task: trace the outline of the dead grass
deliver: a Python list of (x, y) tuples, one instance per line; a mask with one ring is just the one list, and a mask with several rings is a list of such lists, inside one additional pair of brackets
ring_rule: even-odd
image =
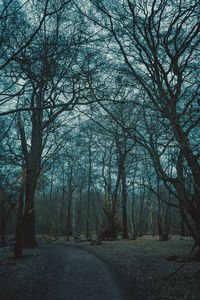
[(176, 255), (182, 260), (186, 259), (191, 250), (193, 243), (191, 237), (182, 238), (179, 236), (173, 236), (169, 241), (163, 242), (158, 241), (158, 239), (149, 236), (145, 236), (133, 241), (121, 241), (105, 242), (100, 246), (91, 246), (84, 243), (80, 244), (78, 247), (83, 248), (96, 255), (105, 262), (117, 273), (124, 279), (124, 286), (127, 286), (129, 290), (129, 294), (135, 295), (135, 299), (154, 300), (158, 299), (163, 300), (170, 300), (183, 299), (192, 300), (190, 299), (200, 300), (200, 263), (193, 261), (188, 262), (178, 273), (171, 277), (167, 280), (163, 280), (183, 264), (172, 261), (165, 259), (169, 256)]
[(42, 272), (45, 266), (46, 262), (46, 257), (41, 252), (40, 248), (24, 249), (23, 254), (23, 258), (19, 259), (13, 259), (13, 246), (9, 246), (0, 248), (0, 300), (23, 300), (31, 298), (31, 290), (34, 286), (36, 281)]
[[(62, 237), (58, 240), (52, 242), (62, 246), (78, 247), (95, 255), (105, 263), (121, 282), (122, 287), (127, 290), (127, 294), (133, 299), (154, 300), (193, 300), (200, 300), (200, 263), (193, 261), (188, 262), (178, 273), (171, 277), (167, 281), (163, 279), (176, 270), (181, 264), (174, 261), (170, 261), (166, 259), (168, 256), (175, 255), (184, 260), (190, 252), (193, 245), (191, 238), (182, 238), (179, 236), (174, 236), (168, 241), (164, 242), (160, 242), (155, 238), (149, 236), (145, 236), (133, 241), (106, 241), (98, 246), (91, 246), (88, 242), (76, 243), (72, 240), (66, 243)], [(27, 297), (35, 283), (41, 275), (46, 263), (46, 255), (51, 244), (46, 244), (46, 237), (40, 237), (39, 242), (46, 245), (45, 250), (40, 248), (30, 249), (24, 250), (24, 257), (19, 260), (13, 260), (12, 246), (0, 248), (0, 299), (19, 300), (28, 299)], [(26, 294), (26, 299), (21, 296)]]

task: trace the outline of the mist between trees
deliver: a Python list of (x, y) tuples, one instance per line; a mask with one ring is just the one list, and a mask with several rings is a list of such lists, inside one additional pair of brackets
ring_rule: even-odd
[(174, 233), (190, 234), (193, 238), (197, 249), (197, 258), (200, 258), (200, 173), (199, 156), (200, 86), (198, 56), (200, 49), (200, 1), (182, 1), (154, 0), (150, 1), (128, 0), (121, 1), (107, 0), (69, 1), (59, 0), (33, 1), (5, 1), (0, 3), (0, 69), (1, 73), (0, 88), (0, 154), (1, 158), (0, 207), (2, 244), (5, 244), (5, 233), (16, 233), (15, 257), (21, 257), (22, 248), (36, 246), (35, 233), (44, 233), (65, 234), (67, 240), (71, 235), (78, 236), (85, 233), (88, 237), (94, 230), (100, 238), (135, 238), (144, 234), (158, 234), (161, 240), (166, 240)]

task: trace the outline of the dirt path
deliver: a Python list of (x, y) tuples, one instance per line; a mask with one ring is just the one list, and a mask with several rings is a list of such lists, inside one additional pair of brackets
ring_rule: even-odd
[[(53, 245), (48, 248), (47, 266), (40, 275), (40, 278), (36, 281), (35, 290), (32, 291), (27, 299), (36, 300), (103, 300), (125, 300), (112, 275), (101, 261), (93, 255), (86, 251), (69, 247), (64, 247), (61, 245)], [(45, 252), (45, 246), (43, 250)]]
[(180, 265), (180, 263), (165, 258), (175, 254), (182, 259), (187, 258), (193, 244), (191, 240), (184, 240), (177, 236), (166, 242), (161, 243), (147, 236), (133, 241), (105, 241), (99, 246), (91, 246), (88, 242), (78, 243), (74, 243), (74, 241), (67, 242), (61, 239), (52, 243), (48, 244), (41, 242), (39, 248), (24, 249), (22, 258), (18, 260), (12, 258), (13, 250), (11, 246), (0, 248), (0, 300), (58, 300), (62, 299), (73, 300), (156, 300), (200, 300), (200, 264), (194, 261), (189, 262), (174, 276), (167, 280), (163, 280), (166, 276), (174, 272)]

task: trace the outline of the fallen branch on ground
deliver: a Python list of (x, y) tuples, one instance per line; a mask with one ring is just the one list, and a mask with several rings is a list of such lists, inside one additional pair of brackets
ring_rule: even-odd
[(192, 249), (188, 257), (184, 260), (182, 265), (173, 272), (166, 277), (162, 279), (166, 281), (167, 280), (171, 277), (173, 276), (181, 270), (190, 260), (194, 250), (195, 249), (197, 245), (195, 244)]

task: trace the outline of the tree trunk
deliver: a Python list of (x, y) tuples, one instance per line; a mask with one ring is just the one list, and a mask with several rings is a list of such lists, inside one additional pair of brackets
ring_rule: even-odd
[(22, 254), (23, 246), (23, 241), (24, 223), (24, 217), (23, 213), (24, 203), (24, 192), (25, 194), (24, 178), (22, 178), (22, 184), (21, 184), (19, 196), (18, 201), (17, 221), (16, 227), (15, 242), (16, 240), (14, 251), (14, 258), (21, 258)]
[(132, 194), (132, 199), (131, 212), (131, 216), (132, 232), (132, 239), (134, 240), (136, 239), (136, 235), (135, 220), (135, 214), (134, 210), (135, 200), (135, 191), (134, 184), (133, 182), (132, 191), (133, 189)]
[(161, 207), (160, 203), (160, 199), (158, 196), (158, 213), (157, 220), (158, 232), (159, 240), (162, 241), (163, 239), (162, 223)]
[(64, 210), (65, 194), (65, 173), (64, 166), (63, 166), (62, 187), (62, 191), (61, 206), (59, 217), (59, 232), (63, 233), (64, 229), (63, 226), (64, 214)]
[(200, 247), (199, 245), (197, 252), (195, 256), (195, 259), (198, 261), (200, 261)]
[(37, 169), (35, 168), (31, 168), (27, 171), (26, 188), (26, 192), (25, 209), (25, 213), (24, 211), (25, 217), (24, 238), (23, 246), (27, 248), (30, 248), (38, 246), (37, 245), (35, 231), (35, 212), (34, 201), (35, 191), (37, 179)]
[(27, 213), (26, 219), (24, 231), (24, 240), (23, 245), (26, 249), (27, 248), (37, 247), (38, 245), (36, 241), (35, 224), (35, 216), (34, 207), (34, 203), (32, 203), (31, 207), (32, 207), (30, 212)]
[(150, 223), (151, 231), (153, 238), (155, 235), (154, 226), (153, 222), (154, 224), (153, 219), (153, 209), (150, 209)]
[(181, 219), (180, 225), (181, 229), (181, 236), (185, 236), (186, 235), (185, 230), (184, 222), (182, 218)]
[[(89, 238), (90, 230), (89, 226), (90, 212), (91, 193), (91, 181), (92, 165), (92, 160), (91, 145), (91, 141), (90, 139), (89, 148), (89, 162), (88, 179), (88, 183), (87, 200), (87, 207), (86, 224), (86, 238)], [(90, 138), (91, 140), (91, 137)]]
[(68, 184), (69, 194), (68, 205), (67, 216), (67, 220), (66, 237), (67, 241), (69, 241), (70, 234), (71, 228), (71, 214), (72, 198), (72, 180), (73, 172), (73, 168), (74, 167), (70, 166), (70, 171)]
[(71, 196), (68, 203), (67, 219), (67, 223), (66, 238), (68, 242), (69, 240), (70, 235), (71, 223), (71, 207), (72, 201)]
[(140, 201), (140, 205), (139, 218), (137, 226), (136, 234), (141, 237), (143, 234), (143, 222), (144, 206), (145, 191), (145, 187), (144, 187), (142, 192), (141, 190)]
[(128, 234), (127, 217), (127, 200), (126, 183), (126, 176), (125, 171), (124, 162), (123, 160), (122, 173), (121, 177), (122, 179), (122, 202), (123, 218), (123, 232), (122, 237), (123, 239), (127, 239), (129, 238)]
[(77, 209), (77, 221), (76, 226), (77, 228), (76, 232), (79, 236), (82, 230), (81, 225), (82, 211), (82, 207), (83, 191), (83, 184), (81, 183), (79, 191), (79, 201)]
[[(22, 150), (24, 156), (26, 168), (25, 170), (26, 174), (25, 173), (26, 188), (25, 199), (24, 220), (25, 224), (24, 225), (24, 247), (28, 247), (28, 248), (37, 246), (35, 234), (35, 222), (34, 199), (35, 191), (37, 182), (40, 172), (41, 157), (42, 149), (42, 122), (43, 110), (37, 110), (32, 112), (31, 121), (32, 122), (31, 143), (30, 151), (28, 151), (26, 136), (24, 128), (24, 124), (22, 122), (21, 117), (19, 112), (18, 117), (18, 124), (21, 138), (21, 142)], [(32, 101), (35, 96), (38, 103), (42, 102), (41, 88), (40, 92), (37, 96), (34, 91)]]

